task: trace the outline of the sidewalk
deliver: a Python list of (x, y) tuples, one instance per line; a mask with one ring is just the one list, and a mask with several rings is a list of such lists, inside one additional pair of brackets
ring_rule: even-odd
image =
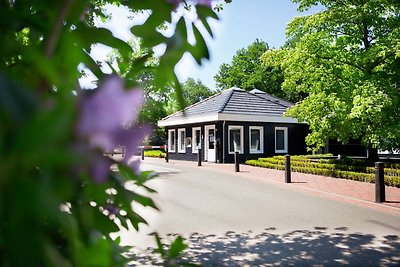
[(291, 176), (292, 183), (286, 185), (284, 177), (284, 171), (257, 167), (241, 164), (239, 173), (235, 173), (234, 164), (229, 164), (203, 163), (201, 167), (197, 167), (197, 162), (173, 160), (166, 164), (165, 159), (146, 158), (143, 163), (163, 167), (179, 169), (179, 166), (185, 167), (206, 168), (221, 172), (228, 172), (249, 179), (255, 179), (264, 182), (277, 184), (288, 189), (301, 190), (307, 193), (346, 202), (353, 204), (400, 215), (400, 188), (391, 187), (385, 186), (386, 202), (382, 203), (375, 203), (375, 184), (315, 175), (293, 172)]

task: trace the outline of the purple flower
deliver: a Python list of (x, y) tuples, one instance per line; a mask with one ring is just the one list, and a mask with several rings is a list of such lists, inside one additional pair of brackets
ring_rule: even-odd
[[(135, 120), (143, 101), (142, 91), (138, 89), (124, 90), (122, 79), (116, 76), (110, 76), (95, 90), (83, 95), (81, 105), (81, 111), (79, 120), (77, 126), (78, 135), (85, 138), (91, 148), (98, 149), (104, 152), (110, 152), (118, 146), (125, 146), (126, 150), (126, 154), (125, 158), (127, 162), (137, 149), (138, 146), (148, 132), (147, 128), (141, 127), (135, 124)], [(91, 172), (96, 182), (104, 182), (109, 172), (110, 162), (105, 159), (97, 159), (94, 164)], [(138, 167), (135, 163), (134, 169), (138, 172)]]
[(198, 0), (198, 4), (201, 5), (208, 6), (206, 7), (211, 7), (212, 0)]

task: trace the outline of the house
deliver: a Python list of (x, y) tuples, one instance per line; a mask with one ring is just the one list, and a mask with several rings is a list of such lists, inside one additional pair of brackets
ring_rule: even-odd
[(239, 152), (241, 162), (250, 159), (286, 154), (306, 154), (305, 136), (309, 133), (308, 125), (299, 122), (294, 118), (283, 116), (284, 112), (293, 104), (256, 89), (249, 92), (238, 88), (231, 88), (190, 106), (185, 109), (164, 118), (158, 122), (158, 126), (165, 127), (167, 135), (167, 145), (170, 159), (197, 160), (199, 148), (201, 148), (202, 160), (210, 162), (225, 163), (233, 163), (235, 150)]

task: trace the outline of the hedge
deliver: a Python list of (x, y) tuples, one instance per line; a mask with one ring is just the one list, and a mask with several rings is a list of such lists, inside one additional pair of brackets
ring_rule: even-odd
[[(346, 165), (344, 160), (324, 159), (320, 159), (317, 161), (312, 161), (316, 157), (308, 156), (291, 156), (291, 167), (292, 171), (332, 177), (367, 182), (375, 182), (375, 171), (374, 167), (362, 165), (358, 162), (354, 165)], [(281, 170), (285, 170), (284, 163), (284, 156), (275, 156), (270, 158), (260, 158), (257, 160), (247, 160), (245, 164), (261, 167)], [(385, 168), (385, 185), (392, 186), (400, 188), (400, 169), (394, 168)], [(396, 163), (388, 165), (395, 167)], [(346, 162), (353, 162), (351, 159)]]
[(144, 152), (144, 156), (147, 157), (164, 158), (165, 158), (165, 152), (161, 150), (145, 150)]

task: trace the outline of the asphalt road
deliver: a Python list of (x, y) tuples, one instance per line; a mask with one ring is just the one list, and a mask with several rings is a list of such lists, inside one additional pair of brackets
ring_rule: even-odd
[[(344, 264), (370, 266), (400, 266), (400, 216), (325, 198), (290, 189), (258, 179), (245, 178), (205, 168), (191, 167), (177, 163), (169, 169), (162, 166), (160, 176), (148, 184), (159, 192), (153, 196), (161, 211), (160, 212), (134, 205), (134, 208), (148, 220), (149, 226), (141, 227), (139, 234), (133, 230), (121, 231), (122, 244), (136, 246), (136, 253), (143, 252), (142, 256), (136, 259), (131, 265), (157, 265), (158, 261), (147, 254), (146, 248), (154, 245), (154, 239), (147, 234), (156, 231), (167, 241), (172, 239), (175, 234), (179, 234), (186, 238), (190, 246), (186, 257), (188, 261), (202, 264), (204, 266), (251, 266), (294, 265), (298, 266), (321, 265), (328, 266)], [(158, 168), (147, 164), (146, 168)]]

